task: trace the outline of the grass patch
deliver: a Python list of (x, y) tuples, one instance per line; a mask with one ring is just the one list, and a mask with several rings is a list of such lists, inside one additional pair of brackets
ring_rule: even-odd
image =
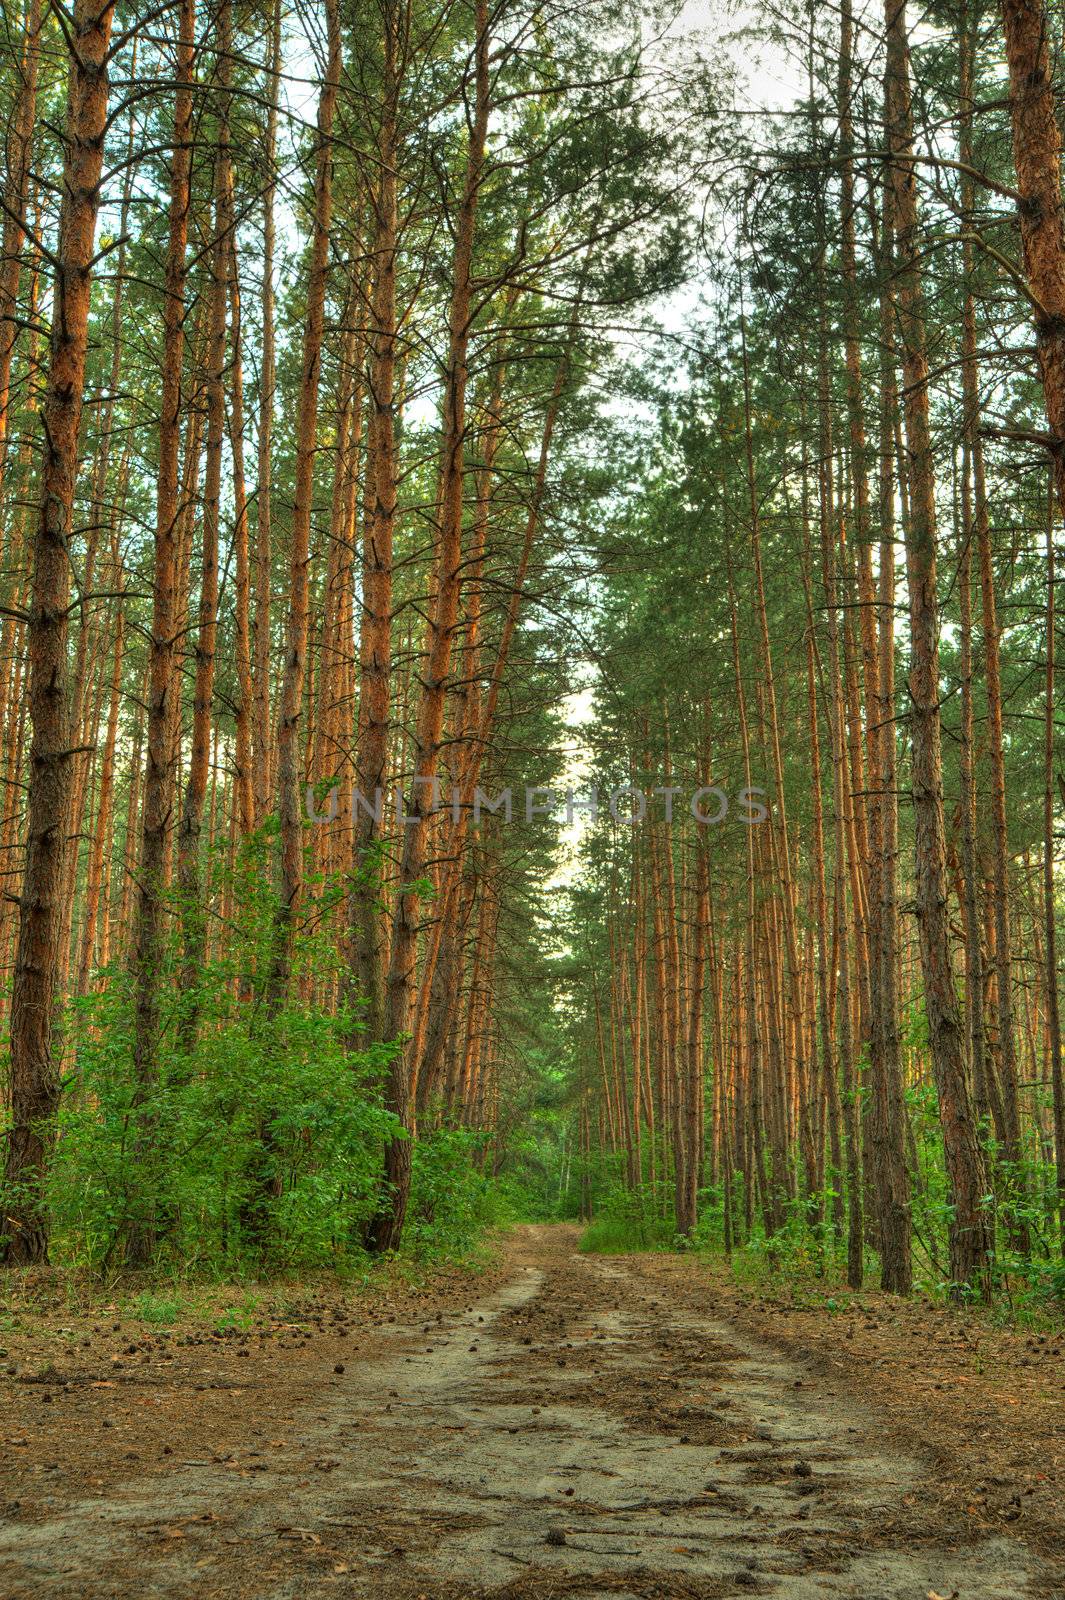
[(240, 1303), (228, 1306), (216, 1320), (214, 1326), (217, 1331), (226, 1332), (231, 1330), (245, 1332), (251, 1329), (255, 1322), (257, 1313), (262, 1305), (262, 1296), (247, 1294)]
[(131, 1307), (131, 1314), (144, 1322), (158, 1326), (170, 1326), (176, 1322), (186, 1308), (177, 1296), (158, 1294), (146, 1290), (136, 1297)]
[(674, 1241), (672, 1224), (669, 1220), (608, 1216), (595, 1219), (585, 1230), (579, 1242), (579, 1250), (588, 1253), (621, 1254), (672, 1248)]

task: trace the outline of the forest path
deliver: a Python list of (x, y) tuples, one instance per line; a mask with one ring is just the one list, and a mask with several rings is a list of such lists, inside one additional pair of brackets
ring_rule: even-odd
[(811, 1369), (716, 1320), (698, 1275), (663, 1280), (652, 1259), (582, 1256), (574, 1228), (527, 1227), (511, 1235), (503, 1285), (470, 1308), (438, 1311), (428, 1325), (389, 1328), (384, 1353), (349, 1350), (346, 1380), (296, 1416), (273, 1420), (266, 1399), (253, 1415), (294, 1435), (261, 1462), (250, 1438), (226, 1460), (178, 1459), (166, 1478), (130, 1478), (91, 1498), (73, 1498), (36, 1520), (0, 1521), (0, 1595), (90, 1599), (138, 1596), (227, 1596), (272, 1600), (366, 1596), (378, 1600), (585, 1597), (851, 1596), (867, 1600), (1012, 1600), (1042, 1591), (1039, 1562), (1019, 1541), (938, 1522), (927, 1489), (929, 1465), (885, 1438), (883, 1424), (856, 1399), (825, 1387)]

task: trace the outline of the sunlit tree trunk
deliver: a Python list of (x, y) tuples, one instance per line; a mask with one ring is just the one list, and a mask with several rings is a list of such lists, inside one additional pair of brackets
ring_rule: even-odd
[(42, 417), (44, 430), (40, 470), (39, 518), (34, 541), (32, 594), (28, 627), (28, 698), (32, 724), (25, 861), (20, 902), (10, 1030), (11, 1127), (7, 1138), (3, 1259), (16, 1266), (47, 1259), (49, 1229), (41, 1192), (60, 1093), (53, 1038), (63, 910), (60, 895), (70, 822), (72, 756), (68, 648), (69, 545), (77, 480), (78, 437), (83, 403), (92, 273), (108, 104), (108, 54), (113, 16), (113, 0), (77, 0), (71, 20), (62, 204), (56, 255), (50, 360)]
[(988, 1225), (982, 1206), (985, 1185), (964, 1061), (963, 1039), (949, 945), (941, 748), (935, 487), (930, 429), (924, 299), (920, 272), (916, 180), (912, 155), (908, 33), (904, 0), (887, 0), (885, 16), (888, 42), (886, 102), (899, 329), (905, 392), (904, 408), (910, 467), (910, 502), (906, 533), (911, 636), (910, 692), (911, 774), (915, 823), (915, 896), (928, 1031), (939, 1104), (953, 1212), (950, 1227), (950, 1269), (954, 1284), (986, 1287), (989, 1248)]
[(376, 1251), (394, 1248), (401, 1238), (409, 1190), (411, 1153), (412, 1071), (405, 1038), (411, 1026), (420, 895), (418, 887), (424, 868), (428, 816), (434, 805), (452, 644), (457, 619), (461, 564), (468, 341), (470, 335), (474, 227), (484, 159), (489, 107), (488, 0), (476, 0), (475, 101), (470, 127), (464, 188), (456, 219), (449, 326), (449, 350), (445, 386), (443, 455), (438, 498), (439, 522), (436, 563), (436, 600), (429, 629), (428, 652), (417, 716), (416, 756), (401, 854), (401, 882), (393, 929), (385, 993), (384, 1038), (403, 1041), (391, 1063), (386, 1104), (402, 1123), (403, 1134), (390, 1140), (386, 1152), (384, 1201), (367, 1234), (367, 1243)]

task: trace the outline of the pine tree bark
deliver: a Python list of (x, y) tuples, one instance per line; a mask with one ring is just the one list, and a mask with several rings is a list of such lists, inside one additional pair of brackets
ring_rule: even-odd
[(355, 878), (349, 904), (353, 972), (363, 1037), (377, 1041), (385, 1036), (380, 880), (390, 721), (393, 538), (397, 500), (396, 388), (398, 201), (398, 23), (395, 0), (386, 0), (382, 46), (383, 81), (378, 140), (380, 159), (374, 202), (373, 284), (370, 335), (370, 410), (367, 429), (367, 507), (362, 550), (362, 606), (359, 647), (360, 676), (356, 814), (354, 820)]
[(919, 261), (918, 219), (911, 116), (908, 32), (904, 0), (886, 0), (885, 18), (888, 46), (885, 94), (899, 328), (905, 395), (904, 405), (909, 465), (910, 504), (906, 532), (907, 578), (910, 603), (911, 658), (909, 675), (912, 789), (915, 823), (915, 898), (929, 1039), (940, 1112), (953, 1214), (950, 1225), (950, 1272), (957, 1292), (967, 1285), (986, 1291), (990, 1239), (982, 1201), (985, 1187), (982, 1161), (965, 1071), (963, 1039), (949, 945), (941, 744), (935, 488), (929, 413), (925, 308)]
[[(137, 1122), (135, 1157), (142, 1162), (154, 1137), (154, 1117), (150, 1102), (156, 1079), (160, 1025), (159, 1002), (164, 944), (164, 890), (172, 804), (175, 731), (180, 705), (180, 680), (174, 668), (183, 508), (180, 502), (180, 457), (190, 183), (193, 130), (193, 84), (195, 41), (195, 0), (183, 0), (177, 60), (167, 259), (165, 273), (152, 614), (148, 680), (147, 755), (141, 818), (141, 841), (132, 961), (135, 985), (134, 1061)], [(140, 1196), (127, 1225), (126, 1252), (130, 1265), (146, 1266), (155, 1249), (155, 1219), (150, 1197)]]
[(214, 178), (214, 236), (211, 253), (206, 372), (207, 427), (200, 553), (200, 589), (196, 639), (192, 734), (177, 842), (177, 879), (181, 902), (183, 946), (182, 989), (186, 1007), (178, 1030), (185, 1052), (194, 1048), (198, 1029), (198, 1006), (195, 999), (205, 957), (206, 925), (200, 878), (201, 839), (210, 768), (219, 581), (218, 569), (225, 420), (226, 333), (230, 272), (231, 240), (228, 232), (231, 167), (229, 123), (233, 49), (231, 0), (222, 0), (216, 15), (218, 38), (216, 79), (217, 99), (217, 136)]
[[(961, 721), (959, 762), (962, 816), (963, 909), (965, 925), (966, 1028), (975, 1111), (979, 1120), (989, 1109), (985, 1059), (984, 980), (979, 873), (977, 867), (977, 790), (974, 740), (972, 596), (972, 554), (977, 539), (972, 505), (973, 483), (973, 442), (979, 422), (978, 397), (976, 310), (972, 276), (974, 266), (972, 241), (967, 238), (963, 246), (963, 270), (966, 286), (963, 314), (963, 391), (964, 399), (962, 472), (961, 477), (962, 554), (958, 574), (960, 637)], [(961, 106), (960, 155), (964, 165), (972, 165), (973, 111), (974, 29), (967, 5), (962, 31), (959, 78)], [(962, 210), (968, 216), (973, 205), (973, 183), (965, 174), (962, 181)]]
[(77, 0), (69, 25), (70, 43), (62, 201), (56, 257), (50, 362), (43, 411), (44, 432), (28, 638), (28, 696), (32, 727), (25, 863), (20, 901), (10, 1032), (11, 1127), (7, 1142), (2, 1257), (11, 1266), (47, 1260), (49, 1228), (42, 1191), (60, 1095), (54, 1033), (63, 908), (60, 895), (70, 823), (72, 753), (68, 650), (69, 544), (77, 479), (78, 441), (84, 392), (92, 271), (108, 108), (108, 55), (114, 10), (113, 0)]
[[(753, 445), (751, 383), (745, 319), (741, 314), (741, 345), (743, 388), (745, 457), (751, 545), (755, 583), (755, 594), (765, 682), (774, 786), (771, 823), (778, 835), (778, 852), (781, 877), (782, 905), (786, 963), (786, 991), (796, 1050), (800, 1053), (794, 1067), (798, 1076), (804, 1078), (808, 1067), (802, 1058), (801, 1005), (796, 920), (796, 895), (792, 867), (777, 699), (763, 575), (759, 501)], [(781, 1192), (777, 1197), (782, 1199), (784, 1174), (780, 1174)]]
[[(701, 1179), (702, 1127), (702, 1106), (704, 1069), (703, 1022), (705, 971), (710, 922), (708, 850), (705, 839), (697, 836), (694, 846), (697, 858), (694, 891), (694, 923), (689, 965), (689, 999), (681, 1099), (682, 1107), (681, 1127), (684, 1149), (683, 1161), (677, 1175), (676, 1216), (678, 1233), (686, 1237), (693, 1233), (698, 1220), (697, 1200)], [(703, 782), (709, 782), (709, 771), (704, 769)]]
[(256, 519), (254, 558), (255, 613), (254, 618), (252, 736), (255, 827), (260, 827), (271, 809), (273, 792), (270, 699), (271, 640), (270, 635), (272, 536), (272, 472), (273, 418), (276, 384), (276, 347), (274, 270), (276, 229), (275, 214), (277, 134), (281, 60), (281, 0), (273, 0), (267, 67), (267, 111), (264, 148), (266, 174), (263, 193), (262, 322), (258, 424)]
[(245, 464), (245, 408), (242, 340), (242, 303), (235, 219), (231, 160), (226, 160), (219, 231), (227, 243), (231, 361), (231, 391), (229, 425), (233, 477), (235, 594), (234, 620), (237, 690), (235, 717), (234, 779), (236, 816), (240, 835), (247, 835), (256, 825), (253, 737), (255, 694), (252, 666), (252, 637), (251, 604), (252, 579), (248, 497)]
[(4, 198), (5, 204), (0, 261), (0, 490), (5, 483), (13, 356), (19, 330), (17, 303), (23, 260), (40, 61), (41, 0), (28, 0), (22, 58), (17, 68), (19, 80), (5, 144), (7, 169)]
[(1051, 452), (1060, 509), (1065, 516), (1065, 202), (1062, 191), (1062, 135), (1056, 112), (1055, 87), (1050, 56), (1051, 28), (1044, 0), (1000, 0), (1010, 84), (1010, 108), (1023, 261), (1033, 305), (1040, 370), (1047, 415), (1052, 435)]
[(328, 58), (318, 106), (313, 225), (297, 415), (288, 617), (277, 736), (280, 837), (280, 893), (269, 992), (271, 1005), (282, 1004), (288, 990), (293, 939), (303, 885), (303, 830), (304, 800), (299, 779), (300, 729), (308, 639), (308, 580), (321, 361), (332, 214), (333, 164), (333, 128), (342, 63), (339, 0), (327, 0)]
[(864, 1225), (856, 1064), (851, 1009), (851, 915), (847, 900), (848, 826), (852, 801), (847, 763), (844, 697), (841, 662), (834, 521), (834, 496), (827, 412), (822, 393), (820, 441), (820, 521), (822, 572), (828, 635), (828, 680), (826, 696), (831, 742), (833, 780), (834, 890), (834, 916), (839, 939), (838, 957), (833, 969), (839, 973), (838, 1037), (846, 1156), (848, 1239), (847, 1266), (848, 1285), (860, 1289), (863, 1277)]
[[(761, 1140), (761, 1096), (763, 1040), (759, 1022), (756, 953), (757, 882), (754, 830), (750, 827), (745, 830), (746, 891), (742, 976), (743, 994), (741, 1036), (744, 1040), (746, 1073), (746, 1128), (752, 1147), (750, 1159), (739, 1163), (746, 1171), (745, 1196), (748, 1232), (751, 1226), (753, 1197), (756, 1185), (764, 1186)], [(727, 572), (732, 662), (740, 734), (745, 788), (753, 787), (746, 691), (743, 682), (736, 597), (731, 560)]]
[(1063, 1074), (1061, 1030), (1058, 991), (1056, 911), (1054, 863), (1055, 679), (1056, 564), (1054, 503), (1052, 498), (1048, 510), (1047, 547), (1046, 657), (1044, 725), (1043, 852), (1043, 897), (1048, 1041), (1052, 1087), (1057, 1198), (1061, 1249), (1065, 1256), (1065, 1078)]
[(105, 868), (105, 855), (112, 817), (115, 755), (121, 694), (125, 612), (120, 599), (116, 608), (112, 648), (113, 654), (107, 726), (103, 753), (96, 819), (88, 868), (77, 990), (82, 996), (88, 992), (98, 929), (100, 904)]
[[(435, 965), (442, 950), (449, 965), (455, 961), (448, 947), (455, 939), (452, 916), (475, 794), (485, 756), (490, 747), (510, 652), (524, 598), (530, 560), (540, 523), (553, 438), (570, 365), (572, 344), (581, 297), (579, 292), (570, 329), (569, 346), (559, 362), (545, 420), (521, 548), (487, 688), (482, 701), (476, 683), (468, 682), (465, 693), (465, 756), (459, 768), (458, 788), (461, 804), (457, 822), (451, 828), (446, 852), (453, 866), (441, 908), (439, 941), (431, 941), (426, 954), (425, 982), (433, 989)], [(456, 996), (441, 985), (436, 987), (437, 1005), (430, 1004), (426, 1025), (426, 1040), (443, 1041), (451, 1031)], [(478, 593), (470, 620), (471, 631), (466, 637), (471, 650), (465, 664), (465, 676), (476, 677), (481, 598)], [(427, 1048), (416, 1060), (416, 1088), (423, 1075), (431, 1083), (435, 1069), (434, 1056)], [(483, 522), (475, 536), (475, 551), (486, 532), (488, 511), (486, 484), (481, 491)], [(494, 439), (484, 471), (490, 472), (498, 439)], [(420, 1030), (415, 1030), (414, 1043), (419, 1042)]]
[(387, 1142), (382, 1203), (367, 1232), (367, 1245), (376, 1252), (396, 1248), (401, 1238), (409, 1192), (411, 1163), (412, 1071), (407, 1039), (412, 1019), (420, 896), (418, 886), (424, 868), (428, 817), (434, 804), (453, 636), (456, 628), (461, 577), (461, 541), (465, 476), (464, 463), (466, 419), (467, 353), (470, 334), (474, 231), (484, 160), (489, 108), (488, 0), (477, 0), (475, 27), (475, 101), (470, 127), (464, 187), (456, 219), (444, 412), (443, 451), (438, 498), (439, 528), (436, 564), (436, 599), (429, 631), (428, 652), (417, 716), (416, 757), (402, 848), (401, 877), (385, 990), (384, 1039), (400, 1042), (390, 1066), (386, 1103), (400, 1121), (402, 1132)]
[[(1008, 1186), (1014, 1200), (1024, 1187), (1019, 1165), (1022, 1156), (1018, 1082), (1012, 997), (1012, 947), (1009, 908), (1009, 858), (1001, 676), (998, 626), (991, 544), (991, 531), (984, 477), (983, 446), (979, 431), (979, 407), (974, 354), (965, 367), (967, 387), (966, 400), (970, 458), (973, 480), (973, 530), (976, 534), (982, 607), (983, 662), (988, 708), (987, 740), (990, 757), (993, 862), (992, 894), (995, 925), (995, 971), (998, 1033), (999, 1037), (998, 1067), (1005, 1122), (1006, 1145), (1003, 1153), (1011, 1168)], [(1014, 1215), (1010, 1219), (1010, 1232), (1019, 1251), (1028, 1252), (1028, 1227)]]
[[(878, 473), (879, 581), (877, 745), (880, 859), (875, 882), (878, 933), (877, 970), (873, 977), (879, 991), (878, 1017), (881, 1035), (881, 1083), (885, 1099), (880, 1116), (891, 1151), (903, 1150), (901, 1165), (892, 1164), (893, 1180), (887, 1204), (902, 1213), (893, 1220), (882, 1212), (881, 1225), (887, 1236), (911, 1238), (911, 1182), (906, 1159), (907, 1122), (904, 1073), (900, 1042), (898, 991), (899, 939), (898, 912), (898, 761), (895, 678), (895, 617), (896, 595), (894, 433), (898, 407), (894, 334), (894, 307), (890, 277), (891, 197), (887, 186), (882, 201), (887, 222), (883, 232), (886, 254), (879, 298), (880, 353), (879, 370), (879, 462)], [(899, 1276), (899, 1293), (905, 1280), (905, 1267)], [(904, 516), (909, 499), (903, 494)]]

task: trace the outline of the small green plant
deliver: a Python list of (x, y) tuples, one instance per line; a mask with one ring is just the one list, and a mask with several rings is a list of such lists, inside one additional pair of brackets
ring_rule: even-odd
[(182, 1305), (177, 1297), (157, 1294), (144, 1290), (135, 1300), (130, 1312), (140, 1320), (158, 1326), (170, 1326), (177, 1320), (182, 1310)]
[(227, 1307), (217, 1318), (214, 1325), (218, 1332), (236, 1331), (246, 1332), (253, 1326), (260, 1303), (258, 1296), (249, 1296), (241, 1303)]

